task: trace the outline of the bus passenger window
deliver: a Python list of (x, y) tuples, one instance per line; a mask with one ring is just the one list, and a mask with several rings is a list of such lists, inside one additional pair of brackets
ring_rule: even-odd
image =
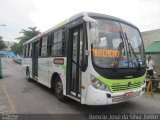
[(41, 56), (47, 56), (47, 44), (48, 36), (44, 36), (42, 39), (41, 54)]
[(52, 56), (63, 56), (64, 54), (64, 45), (65, 47), (64, 42), (64, 30), (60, 30), (54, 33), (54, 40), (52, 46)]
[(25, 59), (26, 55), (26, 46), (24, 46), (23, 51), (23, 56)]
[(30, 57), (32, 57), (32, 44), (30, 44), (29, 56)]
[(27, 56), (30, 57), (29, 55), (30, 51), (30, 44), (28, 44), (28, 47)]
[(52, 46), (54, 38), (54, 33), (50, 33), (49, 36), (47, 44), (47, 56), (51, 56), (52, 50)]
[(26, 45), (25, 57), (28, 57), (28, 45)]
[(41, 56), (41, 52), (42, 42), (42, 38), (40, 38), (39, 47), (39, 54), (38, 52), (39, 56)]

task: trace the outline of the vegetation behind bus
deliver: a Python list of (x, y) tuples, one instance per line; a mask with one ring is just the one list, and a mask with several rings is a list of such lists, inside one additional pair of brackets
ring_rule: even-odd
[(22, 33), (22, 36), (17, 38), (16, 38), (19, 42), (14, 44), (14, 45), (11, 46), (11, 50), (16, 54), (20, 54), (21, 55), (22, 54), (22, 50), (23, 48), (22, 47), (24, 42), (25, 42), (32, 38), (40, 33), (40, 31), (35, 29), (37, 29), (37, 27), (28, 27), (28, 29), (27, 30), (23, 29), (18, 33)]
[(1, 35), (0, 37), (0, 50), (2, 50), (6, 48), (7, 47), (3, 41), (3, 37)]

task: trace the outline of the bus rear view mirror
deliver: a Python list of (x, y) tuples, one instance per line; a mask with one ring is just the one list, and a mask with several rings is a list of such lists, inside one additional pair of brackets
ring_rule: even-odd
[(98, 37), (97, 24), (95, 23), (91, 23), (89, 24), (90, 32), (90, 36), (91, 44), (96, 43), (94, 44), (98, 43)]
[(89, 23), (89, 28), (90, 38), (91, 44), (94, 43), (96, 43), (94, 44), (98, 43), (98, 38), (97, 25), (97, 21), (94, 19), (90, 17), (87, 16), (83, 17), (83, 18), (86, 23)]

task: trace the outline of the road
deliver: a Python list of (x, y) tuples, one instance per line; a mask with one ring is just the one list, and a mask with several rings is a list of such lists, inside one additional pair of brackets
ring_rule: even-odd
[(160, 94), (155, 94), (153, 98), (150, 95), (146, 98), (143, 96), (139, 98), (133, 99), (129, 101), (122, 103), (113, 105), (97, 106), (92, 106), (82, 105), (75, 101), (69, 99), (65, 102), (64, 103), (59, 101), (54, 95), (51, 90), (42, 85), (41, 85), (36, 82), (29, 82), (25, 79), (25, 75), (22, 71), (21, 65), (12, 62), (12, 59), (4, 58), (2, 60), (3, 79), (0, 79), (0, 113), (9, 112), (13, 113), (28, 114), (81, 114), (102, 113), (160, 113)]

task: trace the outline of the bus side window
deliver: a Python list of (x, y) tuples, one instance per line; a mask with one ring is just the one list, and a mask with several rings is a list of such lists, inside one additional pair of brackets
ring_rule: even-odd
[(52, 56), (57, 56), (56, 52), (57, 48), (56, 44), (58, 39), (58, 32), (55, 32), (54, 34), (54, 38), (52, 46)]
[(65, 41), (64, 38), (65, 38), (64, 35), (64, 29), (61, 29), (57, 31), (54, 33), (54, 38), (52, 46), (52, 56), (64, 56), (64, 45), (65, 47), (64, 42)]
[(62, 35), (62, 54), (65, 55), (65, 42), (66, 44), (65, 39), (65, 30), (63, 28)]
[(23, 56), (25, 59), (25, 56), (26, 46), (24, 46), (23, 49)]
[(41, 52), (42, 42), (42, 38), (40, 38), (39, 47), (39, 56), (41, 56)]
[(28, 47), (27, 56), (30, 57), (30, 44), (29, 42)]
[(42, 43), (40, 47), (41, 47), (41, 56), (47, 56), (47, 47), (48, 35), (44, 36), (42, 39)]
[(30, 57), (32, 57), (32, 43), (30, 43), (29, 56)]
[(25, 57), (28, 57), (28, 43), (26, 46)]
[(53, 49), (54, 51), (53, 45), (55, 37), (54, 31), (51, 35), (51, 41), (50, 46), (51, 52), (51, 56), (55, 56), (54, 55)]
[(52, 43), (52, 33), (50, 33), (48, 37), (47, 46), (47, 56), (51, 56), (51, 52), (52, 48), (51, 50), (52, 45), (51, 47)]

